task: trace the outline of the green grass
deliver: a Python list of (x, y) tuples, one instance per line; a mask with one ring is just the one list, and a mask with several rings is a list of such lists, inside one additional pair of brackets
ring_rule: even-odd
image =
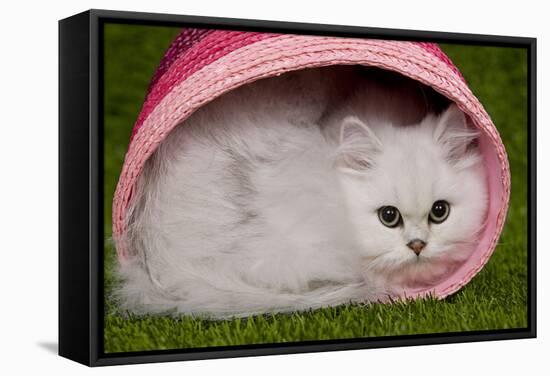
[[(105, 308), (104, 348), (106, 352), (134, 351), (316, 340), (516, 328), (527, 327), (527, 97), (526, 83), (527, 73), (527, 55), (525, 50), (518, 49), (452, 45), (442, 45), (444, 49), (460, 69), (498, 127), (508, 152), (512, 170), (512, 192), (510, 208), (505, 228), (494, 255), (482, 271), (461, 291), (443, 301), (429, 299), (389, 305), (376, 304), (369, 307), (354, 305), (318, 310), (302, 314), (263, 316), (246, 319), (213, 322), (185, 317), (175, 319), (166, 317), (127, 317), (117, 314), (114, 305), (107, 298)], [(164, 51), (179, 30), (173, 28), (107, 25), (105, 32), (105, 203), (105, 292), (107, 296), (115, 282), (112, 271), (116, 261), (110, 239), (112, 197), (126, 150), (132, 126), (139, 112), (150, 79)]]

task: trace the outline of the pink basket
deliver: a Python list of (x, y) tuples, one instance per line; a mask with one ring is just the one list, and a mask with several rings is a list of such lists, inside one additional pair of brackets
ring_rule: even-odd
[(487, 171), (490, 197), (488, 219), (479, 242), (467, 262), (437, 285), (430, 288), (412, 289), (404, 293), (409, 297), (423, 296), (430, 293), (441, 299), (457, 291), (472, 279), (486, 263), (494, 250), (506, 217), (510, 192), (510, 174), (506, 151), (495, 126), (479, 101), (471, 92), (459, 71), (436, 44), (429, 43), (279, 34), (198, 29), (183, 29), (167, 51), (151, 82), (146, 100), (135, 124), (113, 201), (113, 231), (119, 260), (122, 264), (129, 257), (121, 236), (124, 232), (126, 212), (132, 199), (136, 182), (147, 160), (173, 128), (204, 104), (233, 89), (256, 80), (299, 69), (335, 65), (353, 64), (376, 67), (400, 73), (431, 87), (455, 103), (482, 132), (480, 145)]

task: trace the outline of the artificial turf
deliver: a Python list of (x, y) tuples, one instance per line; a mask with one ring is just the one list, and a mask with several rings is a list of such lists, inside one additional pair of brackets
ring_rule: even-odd
[(108, 297), (115, 280), (113, 270), (116, 260), (111, 240), (111, 212), (112, 198), (134, 121), (138, 114), (151, 77), (164, 51), (178, 32), (176, 28), (151, 26), (106, 24), (104, 36), (104, 232), (105, 236), (104, 257), (105, 281), (104, 352), (109, 353), (120, 352), (302, 341), (504, 329), (527, 327), (527, 88), (527, 50), (516, 48), (454, 45), (446, 44), (441, 46), (462, 72), (474, 94), (481, 100), (499, 130), (509, 155), (512, 177), (512, 190), (507, 222), (494, 254), (482, 271), (462, 290), (442, 301), (427, 299), (389, 305), (375, 304), (370, 306), (350, 305), (296, 314), (282, 314), (224, 321), (210, 321), (185, 317), (137, 317), (121, 315)]

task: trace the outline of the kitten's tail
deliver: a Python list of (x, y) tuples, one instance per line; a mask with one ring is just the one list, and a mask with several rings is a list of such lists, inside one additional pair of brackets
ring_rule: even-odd
[(180, 289), (171, 291), (161, 286), (158, 282), (151, 279), (149, 273), (141, 266), (131, 262), (119, 267), (119, 274), (125, 281), (114, 290), (112, 297), (116, 302), (118, 307), (138, 315), (153, 314), (190, 315), (210, 319), (223, 319), (243, 317), (269, 313), (282, 313), (309, 310), (349, 303), (365, 303), (375, 300), (365, 283), (341, 284), (329, 284), (300, 293), (283, 292), (261, 287), (257, 287), (243, 282), (231, 283), (231, 289), (225, 289), (221, 286), (216, 286), (203, 282), (194, 284), (192, 280), (188, 282), (184, 291)]

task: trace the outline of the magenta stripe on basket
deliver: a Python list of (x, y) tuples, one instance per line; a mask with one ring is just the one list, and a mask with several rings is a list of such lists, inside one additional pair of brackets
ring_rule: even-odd
[(180, 51), (180, 53), (174, 60), (170, 67), (158, 80), (151, 88), (134, 127), (131, 138), (133, 138), (145, 120), (166, 94), (170, 92), (174, 86), (205, 66), (218, 59), (244, 46), (272, 37), (278, 36), (280, 34), (231, 31), (223, 31), (219, 30), (207, 34), (199, 41), (185, 50)]
[(191, 28), (184, 28), (173, 41), (163, 57), (156, 70), (149, 86), (148, 92), (164, 74), (181, 54), (191, 48), (206, 36), (215, 30)]

